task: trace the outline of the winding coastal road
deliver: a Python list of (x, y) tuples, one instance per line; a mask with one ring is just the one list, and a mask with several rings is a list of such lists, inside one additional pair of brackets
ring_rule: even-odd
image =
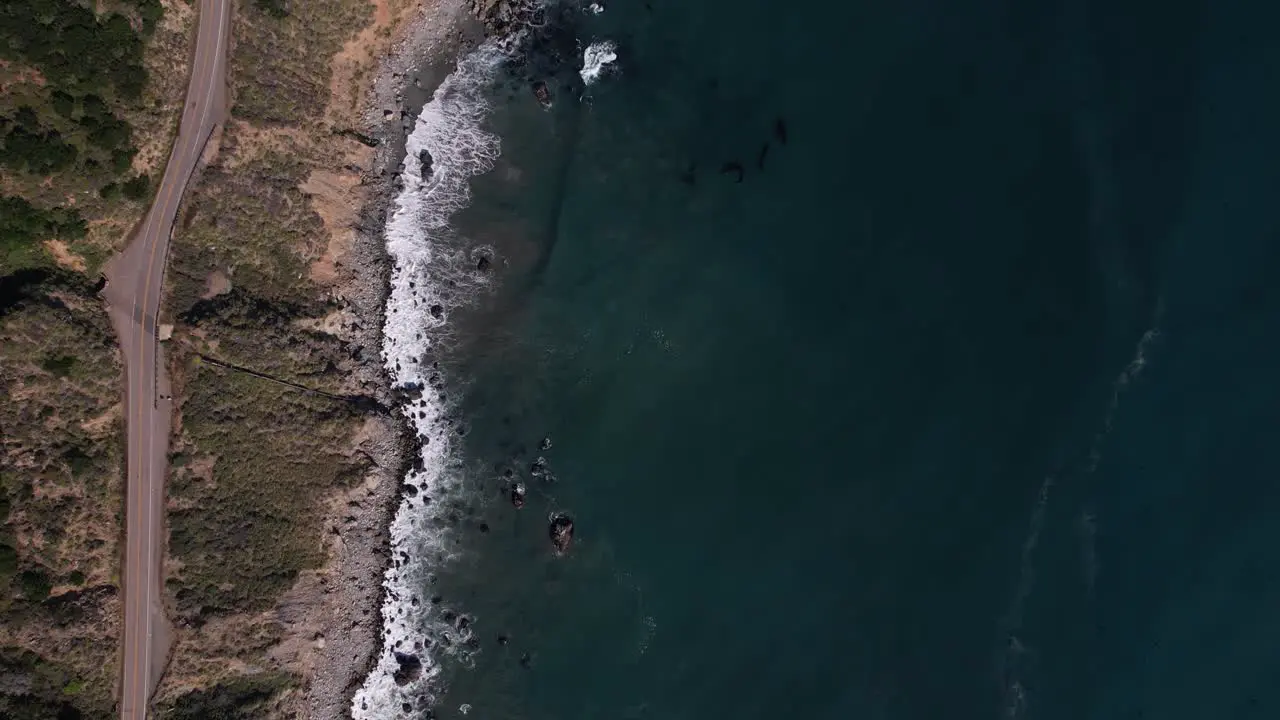
[(158, 319), (166, 261), (175, 218), (185, 190), (214, 127), (223, 120), (226, 107), (226, 59), (231, 13), (231, 0), (200, 0), (198, 26), (187, 94), (179, 131), (153, 204), (126, 249), (109, 262), (104, 273), (108, 282), (103, 292), (122, 349), (127, 376), (126, 389), (127, 461), (125, 551), (123, 559), (124, 623), (121, 657), (120, 716), (123, 720), (146, 720), (150, 699), (162, 674), (169, 645), (169, 628), (164, 613), (161, 590), (164, 529), (164, 491), (172, 402), (158, 341)]

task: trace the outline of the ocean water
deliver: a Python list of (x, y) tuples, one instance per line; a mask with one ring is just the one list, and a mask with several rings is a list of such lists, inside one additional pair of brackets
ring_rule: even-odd
[[(396, 263), (384, 354), (425, 443), (393, 532), (397, 565), (388, 573), (387, 652), (354, 700), (355, 717), (586, 719), (817, 718), (1272, 718), (1280, 712), (1280, 534), (1275, 433), (1279, 297), (1269, 277), (1277, 251), (1277, 45), (1264, 36), (1276, 17), (1246, 2), (1027, 2), (777, 3), (613, 0), (600, 11), (564, 3), (506, 42), (491, 42), (462, 61), (418, 118), (387, 240)], [(553, 513), (574, 518), (573, 547), (557, 555), (547, 531)], [(531, 81), (547, 81), (553, 107), (540, 106)], [(524, 508), (510, 502), (513, 484), (524, 488)]]

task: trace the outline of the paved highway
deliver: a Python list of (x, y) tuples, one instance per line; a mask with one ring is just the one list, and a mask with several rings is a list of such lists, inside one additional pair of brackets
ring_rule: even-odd
[(164, 490), (172, 403), (157, 336), (158, 315), (162, 294), (162, 283), (174, 221), (187, 184), (216, 125), (223, 120), (226, 107), (226, 57), (231, 16), (231, 0), (200, 0), (198, 26), (188, 88), (179, 131), (154, 201), (127, 248), (109, 262), (105, 272), (108, 283), (103, 293), (123, 352), (127, 378), (127, 459), (125, 551), (123, 560), (124, 622), (121, 659), (120, 716), (123, 720), (145, 720), (149, 703), (163, 670), (169, 645), (169, 630), (162, 604), (162, 552), (164, 537)]

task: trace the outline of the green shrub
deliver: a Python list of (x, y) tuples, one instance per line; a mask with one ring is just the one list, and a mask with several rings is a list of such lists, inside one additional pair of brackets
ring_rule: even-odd
[(72, 476), (76, 478), (82, 477), (94, 468), (94, 458), (79, 447), (72, 447), (63, 453), (63, 459), (67, 464)]
[(122, 174), (128, 171), (131, 167), (133, 158), (136, 154), (136, 148), (130, 147), (116, 148), (111, 153), (112, 171), (118, 174)]
[(18, 578), (20, 588), (29, 601), (36, 603), (42, 602), (48, 598), (52, 585), (46, 573), (42, 570), (28, 570), (21, 572)]
[(74, 115), (76, 106), (76, 99), (70, 94), (60, 90), (56, 90), (51, 93), (51, 105), (56, 112), (63, 117), (70, 118)]
[(52, 238), (79, 239), (85, 235), (87, 228), (86, 223), (76, 210), (60, 207), (39, 209), (20, 197), (0, 196), (0, 274), (26, 266), (39, 264), (44, 255), (40, 242)]
[(41, 368), (47, 372), (58, 377), (69, 377), (76, 362), (75, 357), (70, 355), (61, 355), (55, 356), (51, 355), (45, 357), (41, 363)]
[(0, 543), (0, 577), (7, 581), (10, 578), (16, 573), (18, 565), (18, 559), (16, 549), (7, 543)]
[(289, 15), (288, 0), (255, 0), (255, 4), (262, 10), (268, 14), (276, 18), (283, 18)]
[(287, 675), (267, 674), (252, 677), (244, 676), (224, 681), (212, 687), (191, 692), (181, 696), (165, 711), (160, 713), (160, 717), (170, 720), (244, 720), (262, 717), (263, 705), (289, 682)]
[(0, 56), (29, 63), (39, 69), (51, 85), (74, 94), (112, 90), (127, 99), (139, 98), (146, 76), (142, 61), (143, 44), (141, 36), (134, 31), (127, 17), (118, 13), (109, 13), (100, 17), (84, 4), (62, 0), (8, 0), (0, 6)]
[(79, 153), (75, 146), (66, 142), (58, 132), (45, 129), (37, 123), (33, 125), (18, 124), (14, 126), (0, 141), (0, 164), (17, 171), (44, 175), (71, 167), (75, 162)]
[(132, 178), (123, 184), (122, 191), (125, 197), (131, 200), (140, 201), (147, 197), (149, 193), (150, 187), (149, 176), (142, 174)]

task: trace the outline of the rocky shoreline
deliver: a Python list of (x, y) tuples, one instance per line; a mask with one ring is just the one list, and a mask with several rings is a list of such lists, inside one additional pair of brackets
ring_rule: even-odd
[(392, 52), (381, 61), (364, 109), (362, 141), (376, 143), (371, 165), (363, 169), (360, 186), (363, 203), (358, 215), (354, 245), (341, 264), (336, 292), (356, 320), (348, 326), (349, 341), (363, 352), (353, 383), (373, 389), (380, 405), (393, 408), (389, 414), (370, 416), (353, 443), (371, 465), (363, 483), (332, 500), (325, 531), (329, 558), (328, 570), (313, 579), (323, 601), (311, 609), (317, 627), (324, 628), (314, 641), (318, 655), (306, 693), (309, 717), (324, 720), (350, 717), (351, 698), (376, 663), (383, 643), (381, 609), (385, 599), (384, 574), (391, 565), (389, 527), (400, 502), (403, 480), (411, 466), (419, 441), (399, 407), (399, 399), (382, 364), (383, 316), (392, 270), (382, 234), (396, 191), (395, 180), (403, 158), (406, 135), (437, 84), (448, 74), (459, 53), (483, 40), (484, 29), (465, 0), (428, 0), (398, 38)]
[(392, 408), (390, 413), (369, 417), (355, 440), (356, 452), (365, 456), (371, 468), (363, 483), (331, 501), (326, 528), (329, 567), (303, 583), (316, 585), (303, 594), (324, 599), (305, 611), (322, 631), (313, 639), (316, 657), (306, 692), (308, 715), (317, 720), (350, 717), (352, 697), (376, 665), (383, 645), (381, 609), (387, 597), (383, 577), (392, 564), (389, 529), (405, 490), (402, 483), (418, 454), (420, 440), (399, 408), (402, 402), (382, 363), (383, 315), (390, 288), (391, 260), (385, 249), (384, 229), (398, 189), (397, 181), (405, 152), (405, 141), (424, 105), (461, 56), (490, 37), (504, 34), (535, 12), (531, 0), (426, 0), (413, 19), (400, 29), (391, 53), (381, 60), (364, 107), (359, 141), (374, 145), (373, 159), (361, 175), (361, 198), (354, 244), (338, 268), (339, 280), (334, 290), (355, 320), (346, 327), (349, 342), (363, 351), (352, 382), (371, 389), (379, 405)]

